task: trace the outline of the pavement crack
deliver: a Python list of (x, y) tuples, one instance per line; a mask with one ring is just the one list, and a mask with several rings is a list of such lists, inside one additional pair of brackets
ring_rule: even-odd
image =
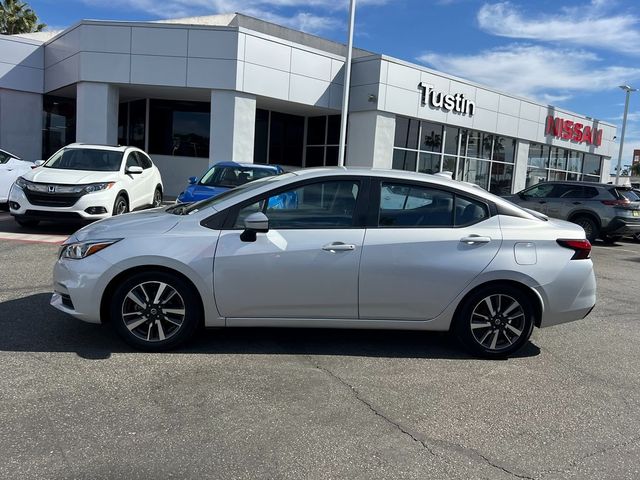
[(401, 426), (399, 423), (395, 422), (391, 419), (376, 409), (370, 402), (363, 398), (359, 391), (352, 385), (345, 380), (328, 369), (312, 361), (311, 362), (315, 368), (327, 374), (349, 389), (357, 400), (366, 406), (370, 411), (403, 434), (419, 445), (433, 456), (437, 456), (430, 446), (425, 442), (421, 440)]
[(572, 460), (565, 468), (548, 470), (541, 472), (541, 478), (550, 474), (565, 473), (571, 470), (581, 462), (594, 456), (602, 454), (619, 449), (640, 441), (640, 435), (618, 443), (604, 447)]

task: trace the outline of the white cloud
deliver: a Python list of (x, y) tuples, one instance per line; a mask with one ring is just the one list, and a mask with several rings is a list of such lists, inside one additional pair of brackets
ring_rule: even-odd
[(601, 61), (595, 54), (583, 50), (569, 49), (552, 49), (540, 46), (521, 44), (513, 44), (481, 52), (477, 54), (462, 55), (428, 52), (420, 56), (419, 60), (439, 70), (465, 78), (508, 92), (552, 103), (565, 100), (577, 92), (592, 92), (615, 89), (619, 84), (640, 80), (640, 68), (610, 65), (602, 66)]
[[(349, 7), (349, 0), (170, 0), (162, 2), (155, 0), (110, 0), (109, 5), (115, 9), (128, 8), (146, 12), (152, 15), (163, 19), (238, 12), (293, 28), (314, 33), (338, 28), (346, 23), (346, 17), (344, 11)], [(391, 0), (359, 0), (359, 6), (384, 5)], [(88, 4), (105, 6), (104, 0), (82, 0)]]
[(510, 3), (506, 2), (483, 5), (477, 13), (477, 20), (480, 28), (494, 35), (548, 42), (557, 42), (592, 48), (601, 48), (633, 55), (640, 55), (640, 17), (633, 14), (625, 14), (607, 15), (607, 7), (611, 4), (600, 0), (595, 0), (590, 3), (573, 8), (565, 8), (554, 14), (535, 15), (523, 12)]

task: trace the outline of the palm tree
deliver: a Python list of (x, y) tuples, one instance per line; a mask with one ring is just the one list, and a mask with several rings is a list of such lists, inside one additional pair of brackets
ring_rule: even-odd
[(0, 4), (0, 34), (10, 35), (14, 34), (38, 32), (42, 31), (47, 26), (43, 23), (39, 23), (37, 14), (25, 3), (19, 0), (3, 0)]

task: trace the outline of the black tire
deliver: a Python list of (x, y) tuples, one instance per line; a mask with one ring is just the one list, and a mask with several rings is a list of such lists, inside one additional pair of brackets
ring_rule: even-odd
[(585, 230), (586, 237), (592, 244), (599, 236), (599, 228), (596, 222), (591, 218), (587, 216), (579, 216), (571, 220), (572, 222), (580, 226)]
[(9, 206), (8, 202), (6, 203), (0, 203), (0, 211), (9, 211)]
[[(535, 311), (527, 295), (519, 289), (507, 284), (493, 284), (479, 289), (468, 296), (458, 310), (452, 326), (452, 331), (465, 348), (473, 355), (486, 358), (504, 358), (516, 352), (527, 343), (531, 335), (535, 321)], [(491, 299), (494, 316), (490, 313), (486, 301), (487, 297)], [(513, 300), (517, 303), (517, 307), (512, 307)], [(515, 332), (521, 332), (517, 336)]]
[(129, 205), (127, 199), (124, 195), (120, 194), (115, 200), (113, 209), (112, 214), (114, 216), (126, 213), (129, 211)]
[(624, 237), (620, 235), (615, 235), (611, 236), (607, 235), (604, 235), (602, 238), (603, 242), (607, 244), (613, 244), (619, 241)]
[(26, 228), (30, 228), (38, 226), (40, 222), (39, 220), (27, 219), (15, 218), (16, 222), (22, 227)]
[[(135, 274), (117, 287), (110, 302), (110, 320), (116, 331), (128, 344), (140, 350), (161, 352), (175, 348), (191, 339), (202, 322), (201, 302), (197, 292), (188, 282), (176, 275), (160, 271), (152, 271)], [(166, 284), (159, 302), (155, 302), (161, 284)], [(129, 296), (130, 293), (147, 306), (143, 308)], [(169, 309), (173, 312), (183, 310), (183, 315), (168, 312)], [(149, 302), (144, 297), (145, 293), (149, 296)], [(140, 289), (141, 284), (145, 290)]]
[(162, 192), (162, 191), (159, 187), (155, 190), (153, 199), (152, 208), (157, 208), (162, 206), (163, 197)]

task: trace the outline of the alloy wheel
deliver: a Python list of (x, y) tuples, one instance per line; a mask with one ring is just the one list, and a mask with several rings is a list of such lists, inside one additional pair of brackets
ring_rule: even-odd
[(116, 204), (114, 211), (114, 215), (119, 215), (123, 214), (127, 212), (127, 205), (126, 200), (122, 199), (124, 198), (119, 198)]
[(161, 206), (162, 204), (162, 195), (160, 191), (161, 190), (156, 190), (154, 194), (153, 206), (156, 207), (156, 208)]
[(502, 294), (494, 294), (486, 297), (477, 304), (472, 313), (470, 326), (473, 337), (479, 345), (492, 351), (498, 351), (509, 348), (522, 336), (526, 326), (525, 310), (513, 297)]
[(141, 283), (130, 289), (124, 299), (121, 310), (122, 320), (127, 329), (137, 338), (146, 342), (157, 342), (164, 341), (174, 336), (182, 327), (185, 317), (185, 303), (182, 297), (175, 288), (166, 283), (158, 281), (151, 281)]

